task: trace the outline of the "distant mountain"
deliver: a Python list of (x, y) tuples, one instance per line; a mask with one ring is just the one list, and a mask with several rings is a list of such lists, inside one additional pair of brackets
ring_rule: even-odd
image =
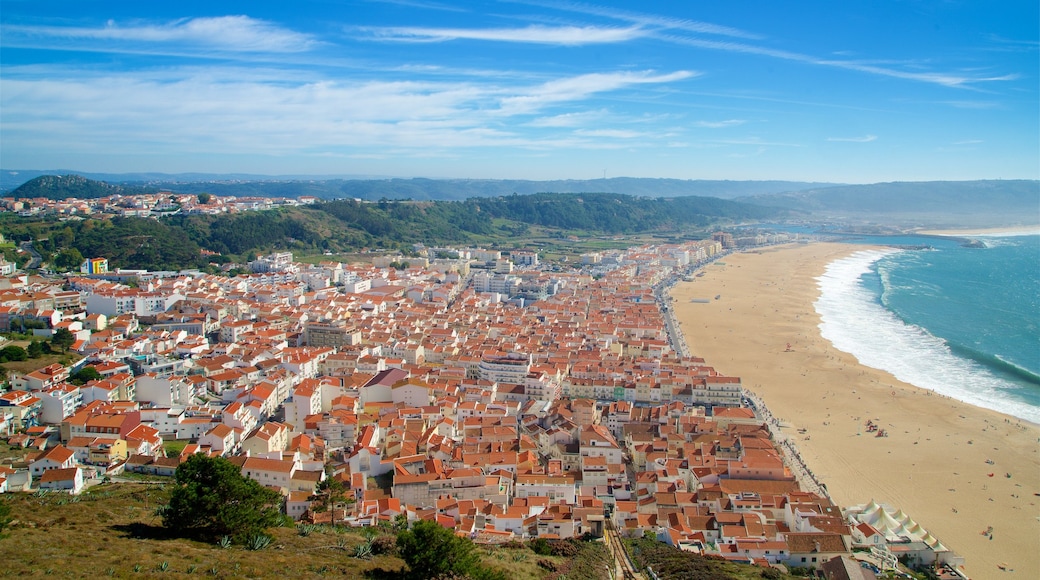
[(152, 172), (128, 173), (109, 173), (87, 172), (64, 169), (40, 170), (20, 170), (0, 170), (0, 192), (10, 191), (32, 179), (44, 175), (79, 175), (97, 181), (104, 181), (112, 184), (162, 187), (169, 190), (169, 184), (216, 183), (295, 181), (303, 182), (312, 181), (326, 181), (336, 179), (376, 179), (381, 176), (363, 175), (326, 175), (322, 176), (300, 175), (273, 176), (267, 175), (238, 173), (228, 174), (198, 173), (188, 173), (172, 174)]
[(341, 196), (370, 200), (380, 199), (459, 200), (480, 197), (495, 197), (516, 194), (524, 195), (542, 193), (606, 193), (645, 197), (714, 197), (724, 199), (734, 199), (752, 195), (795, 191), (809, 187), (819, 187), (833, 184), (779, 181), (688, 180), (657, 178), (636, 178), (620, 177), (607, 179), (534, 181), (528, 180), (478, 180), (470, 179), (448, 180), (419, 179), (343, 180), (340, 187)]
[[(87, 178), (125, 186), (141, 186), (183, 193), (208, 193), (220, 195), (279, 197), (315, 196), (324, 199), (356, 198), (366, 200), (393, 199), (409, 199), (418, 201), (461, 200), (477, 197), (493, 197), (513, 194), (556, 193), (613, 193), (644, 197), (678, 197), (693, 196), (732, 199), (754, 195), (794, 191), (836, 185), (827, 183), (770, 181), (691, 180), (623, 177), (607, 179), (538, 181), (526, 180), (436, 179), (414, 178), (373, 178), (365, 176), (265, 176), (246, 174), (213, 174), (191, 173), (174, 175), (153, 173), (115, 174), (79, 173)], [(46, 174), (69, 174), (74, 172), (65, 171), (7, 170), (0, 172), (0, 191), (9, 191), (36, 177)]]
[(32, 179), (11, 192), (11, 196), (18, 198), (45, 198), (55, 200), (62, 200), (68, 198), (92, 199), (114, 195), (132, 195), (159, 191), (155, 188), (115, 185), (90, 179), (77, 175), (43, 175)]
[(969, 226), (988, 225), (1037, 224), (1040, 220), (1040, 180), (980, 180), (976, 181), (893, 182), (864, 185), (849, 185), (807, 189), (800, 191), (758, 195), (740, 199), (744, 202), (807, 213), (817, 217), (929, 224), (945, 224)]

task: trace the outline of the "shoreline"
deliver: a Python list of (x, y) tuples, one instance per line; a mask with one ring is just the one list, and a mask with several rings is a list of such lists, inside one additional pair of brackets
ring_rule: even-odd
[(949, 229), (929, 230), (925, 229), (912, 231), (914, 235), (919, 235), (950, 237), (969, 237), (973, 236), (986, 237), (1000, 237), (1004, 236), (1008, 237), (1034, 235), (1040, 235), (1040, 225), (1028, 225), (1024, 226), (1017, 226), (986, 228), (962, 229)]
[[(837, 349), (853, 355), (864, 366), (890, 373), (901, 381), (915, 387), (977, 407), (999, 412), (1040, 427), (1040, 415), (1031, 403), (1005, 395), (1001, 398), (979, 396), (971, 389), (958, 389), (948, 373), (945, 379), (937, 379), (930, 375), (921, 376), (918, 369), (893, 362), (890, 354), (894, 347), (906, 353), (916, 353), (913, 358), (933, 361), (943, 368), (976, 377), (978, 389), (985, 390), (987, 386), (1002, 385), (1005, 379), (992, 374), (993, 370), (983, 366), (972, 368), (972, 363), (953, 355), (946, 347), (944, 341), (923, 330), (915, 332), (892, 312), (877, 302), (873, 295), (865, 297), (857, 282), (849, 273), (857, 274), (871, 270), (878, 261), (903, 251), (869, 247), (831, 261), (826, 265), (824, 275), (816, 278), (818, 299), (813, 302), (814, 311), (821, 317), (820, 334)], [(869, 329), (857, 328), (855, 318), (866, 314), (866, 318), (878, 326)], [(885, 342), (878, 341), (879, 336), (887, 337)]]
[[(904, 510), (952, 550), (966, 558), (965, 570), (974, 578), (1005, 577), (996, 565), (1006, 563), (1024, 577), (1040, 577), (1040, 553), (1037, 549), (1040, 479), (1040, 427), (1006, 415), (964, 403), (895, 379), (891, 374), (863, 365), (822, 338), (814, 303), (819, 294), (816, 280), (831, 262), (872, 246), (816, 243), (770, 248), (725, 256), (725, 265), (709, 264), (694, 282), (679, 282), (671, 291), (674, 310), (692, 354), (703, 358), (720, 372), (742, 378), (743, 385), (766, 404), (774, 416), (784, 420), (783, 434), (797, 443), (802, 457), (843, 508), (875, 500)], [(880, 424), (890, 435), (880, 439), (864, 431), (868, 419)], [(994, 540), (979, 534), (989, 526), (995, 526)], [(718, 295), (722, 298), (704, 303), (692, 300)]]

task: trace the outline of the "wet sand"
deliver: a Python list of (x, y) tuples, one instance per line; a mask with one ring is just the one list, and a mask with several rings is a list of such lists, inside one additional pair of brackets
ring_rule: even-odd
[[(886, 372), (860, 365), (852, 355), (839, 351), (820, 336), (813, 303), (819, 294), (815, 281), (829, 262), (864, 248), (849, 245), (816, 243), (784, 246), (727, 256), (704, 269), (705, 275), (673, 287), (673, 306), (692, 354), (726, 374), (738, 376), (786, 425), (783, 431), (796, 440), (802, 457), (840, 506), (850, 506), (875, 500), (904, 510), (950, 549), (966, 558), (965, 569), (972, 578), (1040, 578), (1040, 495), (1040, 426), (944, 397), (899, 381)], [(876, 437), (864, 427), (869, 418), (886, 430), (889, 437)], [(981, 533), (992, 525), (992, 538)], [(708, 304), (690, 301), (708, 298)], [(1015, 571), (1002, 571), (999, 564)]]

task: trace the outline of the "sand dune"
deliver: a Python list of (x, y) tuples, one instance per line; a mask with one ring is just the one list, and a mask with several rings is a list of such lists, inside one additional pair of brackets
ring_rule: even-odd
[[(801, 454), (838, 503), (847, 506), (875, 500), (902, 509), (954, 551), (967, 558), (966, 569), (973, 578), (1040, 578), (1040, 441), (1040, 427), (998, 413), (971, 406), (898, 381), (888, 373), (859, 365), (855, 358), (834, 348), (819, 335), (813, 302), (818, 295), (815, 280), (830, 262), (863, 248), (855, 246), (823, 243), (779, 247), (724, 257), (724, 265), (707, 265), (704, 276), (673, 287), (674, 308), (693, 356), (701, 356), (721, 372), (742, 377), (744, 386), (760, 395), (775, 416), (787, 421), (785, 432), (797, 439)], [(890, 435), (879, 439), (863, 429), (867, 419), (875, 419)], [(992, 539), (979, 533), (992, 525)], [(1015, 572), (1001, 571), (997, 564), (1005, 564)], [(712, 297), (707, 303), (690, 301)]]

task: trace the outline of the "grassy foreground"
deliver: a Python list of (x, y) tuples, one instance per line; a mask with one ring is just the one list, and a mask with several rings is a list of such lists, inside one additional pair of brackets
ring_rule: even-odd
[[(94, 486), (76, 498), (62, 493), (0, 495), (0, 501), (10, 506), (13, 520), (0, 540), (0, 577), (133, 578), (311, 578), (334, 577), (402, 580), (407, 566), (395, 555), (375, 555), (364, 558), (355, 557), (355, 547), (392, 534), (389, 530), (333, 528), (329, 526), (276, 527), (267, 531), (274, 538), (269, 546), (256, 552), (240, 546), (227, 547), (169, 536), (155, 510), (169, 500), (165, 483), (111, 483)], [(608, 578), (610, 556), (602, 542), (578, 542), (558, 555), (538, 555), (526, 543), (492, 548), (478, 546), (477, 551), (487, 569), (503, 571), (510, 580), (587, 580)], [(709, 564), (715, 577), (748, 580), (766, 577), (760, 568), (718, 562)], [(706, 578), (699, 573), (689, 578)]]
[[(121, 483), (95, 486), (75, 499), (65, 494), (51, 493), (41, 496), (30, 494), (4, 494), (0, 499), (12, 508), (13, 521), (0, 541), (0, 577), (43, 576), (88, 578), (109, 577), (125, 578), (174, 577), (247, 578), (311, 578), (329, 576), (356, 578), (393, 578), (405, 565), (399, 557), (383, 555), (362, 559), (354, 558), (354, 547), (369, 541), (358, 531), (322, 527), (305, 535), (294, 528), (275, 528), (268, 531), (274, 537), (271, 545), (260, 551), (251, 551), (239, 546), (226, 548), (181, 538), (169, 538), (155, 509), (167, 502), (167, 494), (162, 485)], [(542, 558), (525, 549), (522, 559), (509, 550), (479, 550), (487, 565), (509, 571), (510, 578), (533, 580), (543, 578), (545, 570), (536, 563)]]

